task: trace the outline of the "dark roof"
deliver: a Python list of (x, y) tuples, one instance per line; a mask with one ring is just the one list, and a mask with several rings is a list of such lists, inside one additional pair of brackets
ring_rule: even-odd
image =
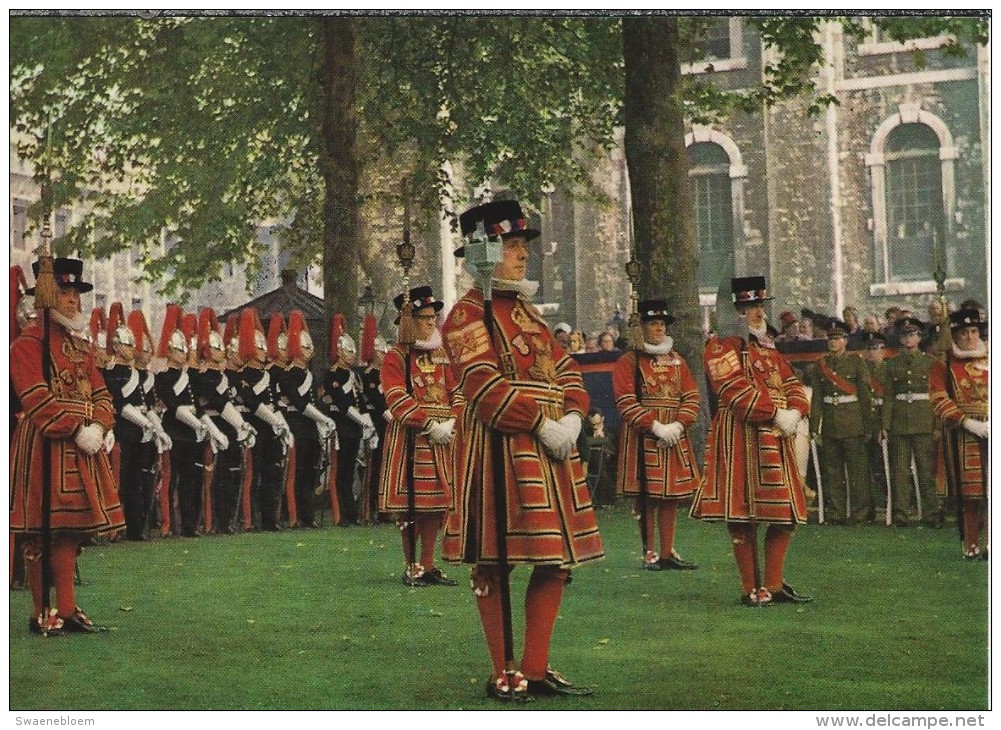
[(302, 310), (305, 319), (311, 326), (316, 322), (325, 323), (324, 300), (298, 287), (292, 279), (286, 278), (281, 286), (227, 312), (218, 316), (219, 322), (225, 322), (230, 315), (234, 314), (238, 316), (241, 311), (250, 307), (255, 307), (263, 323), (273, 314), (278, 313), (287, 319), (292, 310)]

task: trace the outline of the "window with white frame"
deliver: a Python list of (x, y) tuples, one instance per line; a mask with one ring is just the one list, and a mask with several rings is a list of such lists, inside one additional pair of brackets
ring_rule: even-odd
[(927, 280), (935, 269), (934, 247), (944, 241), (943, 220), (942, 179), (938, 138), (928, 125), (911, 123), (898, 126), (888, 136), (885, 150), (886, 172), (886, 207), (887, 221), (886, 254), (889, 279), (896, 281)]
[[(949, 129), (941, 119), (915, 104), (900, 104), (899, 112), (887, 118), (875, 132), (865, 161), (870, 173), (873, 216), (870, 223), (874, 246), (874, 281), (869, 291), (873, 296), (928, 293), (936, 291), (935, 271), (941, 265), (948, 276), (955, 277), (958, 265), (953, 221), (956, 206), (955, 164), (958, 154)], [(948, 290), (961, 290), (966, 283), (960, 278), (947, 278), (945, 284)]]
[(723, 276), (728, 276), (733, 254), (733, 206), (730, 173), (731, 161), (726, 151), (718, 144), (711, 142), (700, 142), (688, 146), (689, 175), (694, 196), (696, 229), (699, 264), (699, 287), (715, 289)]
[(15, 250), (25, 250), (27, 247), (26, 238), (26, 234), (28, 219), (28, 201), (16, 197), (12, 202), (12, 216), (11, 223), (12, 245)]
[(681, 64), (681, 74), (698, 74), (747, 68), (747, 60), (743, 52), (743, 20), (738, 17), (722, 17), (702, 18), (700, 24), (703, 29), (702, 36), (697, 41), (701, 56), (699, 60)]

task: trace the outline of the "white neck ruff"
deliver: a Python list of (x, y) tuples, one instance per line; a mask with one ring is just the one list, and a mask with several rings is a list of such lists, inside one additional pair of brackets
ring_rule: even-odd
[(961, 350), (954, 341), (952, 345), (953, 354), (957, 357), (963, 359), (969, 359), (981, 357), (985, 357), (987, 354), (986, 344), (982, 341), (976, 350)]
[[(539, 282), (525, 279), (519, 280), (510, 280), (493, 277), (491, 281), (493, 289), (500, 291), (512, 291), (516, 293), (519, 298), (527, 300), (532, 299), (537, 293), (539, 286)], [(478, 284), (478, 287), (482, 288), (482, 284)]]
[(667, 336), (661, 344), (655, 345), (648, 342), (644, 342), (644, 352), (651, 355), (666, 355), (671, 353), (673, 349), (673, 337)]

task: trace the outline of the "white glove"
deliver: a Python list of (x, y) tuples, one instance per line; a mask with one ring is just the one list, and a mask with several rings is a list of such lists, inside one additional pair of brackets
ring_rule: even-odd
[(667, 425), (655, 420), (651, 426), (651, 430), (658, 439), (670, 445), (669, 440), (671, 437), (672, 431), (666, 427)]
[(664, 435), (661, 440), (664, 442), (667, 447), (672, 447), (679, 443), (684, 432), (684, 428), (683, 424), (677, 421), (674, 421), (663, 426)]
[(309, 402), (303, 411), (304, 415), (308, 417), (316, 422), (319, 434), (321, 440), (326, 440), (336, 429), (336, 424), (331, 418), (323, 413), (313, 404)]
[(109, 429), (105, 434), (103, 441), (103, 447), (106, 453), (110, 454), (114, 447), (115, 443), (115, 438), (113, 430)]
[(579, 414), (574, 413), (570, 413), (559, 419), (559, 423), (566, 428), (575, 444), (579, 436), (582, 424)]
[(223, 419), (236, 430), (239, 435), (245, 425), (250, 426), (246, 422), (242, 415), (231, 402), (227, 402), (224, 406), (220, 414)]
[(570, 454), (575, 445), (575, 441), (565, 426), (554, 420), (546, 418), (538, 431), (538, 436), (547, 452), (553, 459), (563, 460)]
[(356, 406), (350, 406), (347, 411), (349, 417), (361, 426), (367, 432), (369, 428), (374, 430), (374, 424), (370, 415), (361, 413)]
[(161, 430), (161, 433), (156, 434), (155, 438), (156, 438), (157, 451), (161, 454), (172, 449), (172, 440), (166, 432)]
[(153, 435), (159, 439), (165, 439), (169, 442), (169, 437), (163, 429), (162, 422), (159, 415), (155, 410), (147, 409), (145, 412), (146, 417), (150, 424), (153, 432)]
[(103, 429), (98, 423), (93, 423), (79, 429), (74, 437), (74, 441), (77, 446), (84, 454), (89, 455), (95, 454), (102, 448), (104, 441), (104, 434)]
[(990, 434), (990, 430), (989, 423), (968, 417), (963, 420), (962, 424), (963, 428), (978, 438), (989, 438)]
[(193, 405), (181, 405), (176, 408), (176, 416), (178, 421), (190, 427), (195, 432), (196, 442), (202, 442), (207, 434), (207, 430), (204, 425), (195, 414), (195, 410)]
[(438, 445), (445, 445), (450, 444), (453, 434), (454, 419), (448, 419), (443, 421), (431, 421), (425, 433), (431, 444)]
[[(149, 419), (139, 408), (132, 404), (127, 403), (121, 408), (121, 417), (146, 431), (152, 431), (153, 426)], [(148, 438), (143, 440), (149, 441)]]
[(200, 419), (205, 426), (210, 438), (210, 444), (214, 454), (220, 451), (226, 451), (229, 447), (229, 439), (215, 424), (207, 414)]
[(256, 442), (256, 437), (257, 433), (256, 429), (244, 420), (242, 426), (237, 427), (237, 443), (243, 448), (253, 448)]
[(386, 409), (383, 414), (383, 416), (384, 420), (388, 423), (393, 421), (393, 416), (392, 412), (388, 409)]
[(288, 424), (284, 417), (281, 413), (275, 413), (276, 416), (279, 420), (280, 425), (278, 430), (276, 431), (276, 435), (283, 441), (287, 450), (294, 447), (294, 437)]
[(774, 418), (775, 425), (787, 436), (795, 436), (798, 425), (801, 419), (801, 415), (799, 411), (794, 409), (777, 408), (776, 414)]
[(373, 429), (370, 436), (367, 439), (369, 443), (370, 448), (373, 450), (377, 449), (379, 444), (379, 440), (378, 433)]

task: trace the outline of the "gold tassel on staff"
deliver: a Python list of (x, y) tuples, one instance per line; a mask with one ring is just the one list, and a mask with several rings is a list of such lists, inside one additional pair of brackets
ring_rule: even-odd
[(639, 296), (638, 291), (638, 283), (640, 275), (641, 265), (633, 256), (625, 265), (626, 273), (631, 285), (630, 294), (631, 305), (627, 328), (627, 338), (629, 350), (643, 351), (644, 340), (638, 307)]

